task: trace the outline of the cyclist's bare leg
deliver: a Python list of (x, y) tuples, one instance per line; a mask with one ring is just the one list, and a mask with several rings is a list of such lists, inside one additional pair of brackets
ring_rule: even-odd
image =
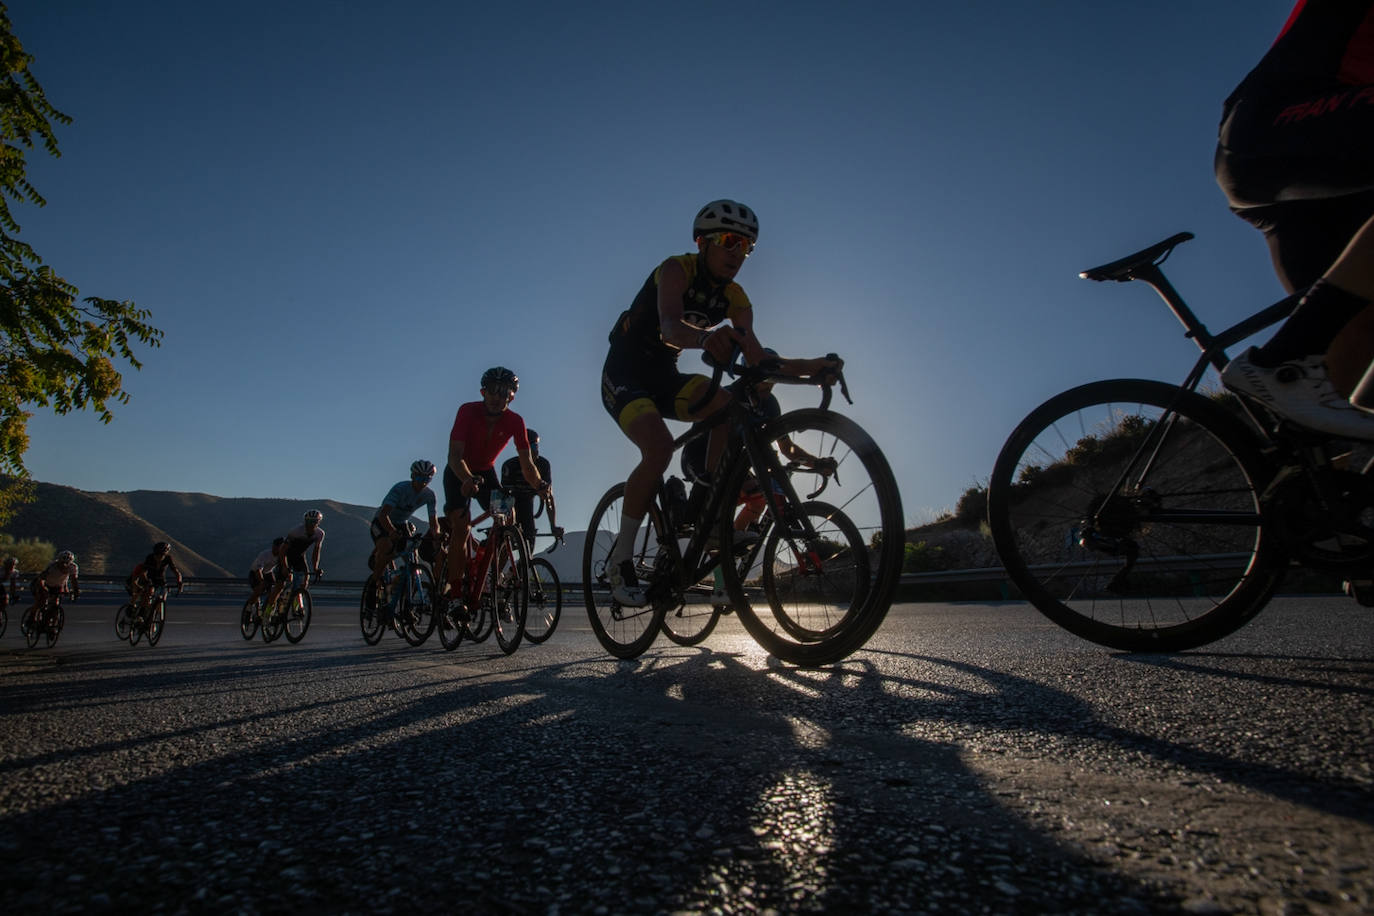
[(394, 555), (391, 539), (383, 534), (375, 543), (372, 558), (372, 569), (375, 575), (380, 579), (383, 571)]
[(635, 536), (651, 502), (656, 489), (671, 460), (673, 452), (673, 438), (662, 416), (655, 411), (645, 411), (623, 428), (625, 434), (640, 451), (640, 461), (626, 479), (620, 523), (620, 532), (610, 559), (613, 564), (630, 559)]

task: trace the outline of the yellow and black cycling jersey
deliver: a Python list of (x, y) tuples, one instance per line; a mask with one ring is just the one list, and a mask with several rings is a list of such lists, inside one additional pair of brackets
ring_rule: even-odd
[(630, 307), (620, 315), (609, 336), (612, 347), (628, 345), (648, 354), (663, 355), (675, 360), (680, 352), (678, 347), (665, 343), (661, 338), (658, 308), (658, 290), (661, 273), (667, 262), (676, 261), (687, 276), (687, 286), (683, 298), (683, 320), (692, 325), (706, 330), (728, 319), (733, 319), (752, 306), (742, 287), (732, 281), (722, 285), (713, 282), (705, 270), (701, 269), (697, 252), (669, 257), (651, 273)]

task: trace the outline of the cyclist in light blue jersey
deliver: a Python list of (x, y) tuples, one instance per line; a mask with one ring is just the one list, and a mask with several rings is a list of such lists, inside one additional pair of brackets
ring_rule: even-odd
[(379, 574), (391, 560), (404, 538), (403, 528), (408, 518), (423, 505), (427, 509), (429, 527), (428, 536), (435, 539), (439, 531), (436, 508), (436, 496), (428, 485), (435, 475), (436, 467), (431, 461), (421, 459), (412, 463), (410, 479), (398, 482), (389, 490), (370, 525), (370, 532), (374, 542), (371, 568)]

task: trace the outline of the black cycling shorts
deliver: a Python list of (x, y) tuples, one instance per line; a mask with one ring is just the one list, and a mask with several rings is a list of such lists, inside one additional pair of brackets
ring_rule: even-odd
[(1331, 266), (1358, 229), (1374, 215), (1374, 86), (1329, 86), (1323, 89), (1286, 93), (1261, 89), (1240, 92), (1231, 102), (1221, 123), (1214, 163), (1216, 177), (1233, 211), (1262, 231), (1266, 237), (1279, 279), (1292, 292), (1308, 287)]
[[(456, 510), (468, 513), (471, 518), (469, 498), (462, 495), (461, 484), (457, 476), (447, 464), (443, 474), (443, 487), (445, 500), (443, 510), (447, 514)], [(484, 512), (489, 509), (492, 490), (498, 488), (499, 484), (494, 467), (473, 473), (479, 480), (479, 486), (475, 496)]]
[(656, 413), (664, 417), (685, 421), (690, 420), (689, 407), (704, 394), (710, 383), (708, 378), (702, 375), (680, 373), (675, 358), (646, 353), (630, 345), (612, 344), (604, 363), (601, 390), (603, 406), (622, 429), (626, 430), (633, 421), (645, 413)]

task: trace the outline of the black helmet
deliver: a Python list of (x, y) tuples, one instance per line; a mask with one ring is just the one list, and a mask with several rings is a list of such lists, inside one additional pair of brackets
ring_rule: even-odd
[(519, 379), (513, 371), (503, 366), (496, 366), (485, 371), (481, 378), (481, 388), (485, 390), (491, 390), (496, 386), (508, 387), (512, 391), (518, 391)]
[(152, 550), (154, 554), (160, 554), (170, 551), (170, 544), (165, 541), (159, 541), (154, 544)]

